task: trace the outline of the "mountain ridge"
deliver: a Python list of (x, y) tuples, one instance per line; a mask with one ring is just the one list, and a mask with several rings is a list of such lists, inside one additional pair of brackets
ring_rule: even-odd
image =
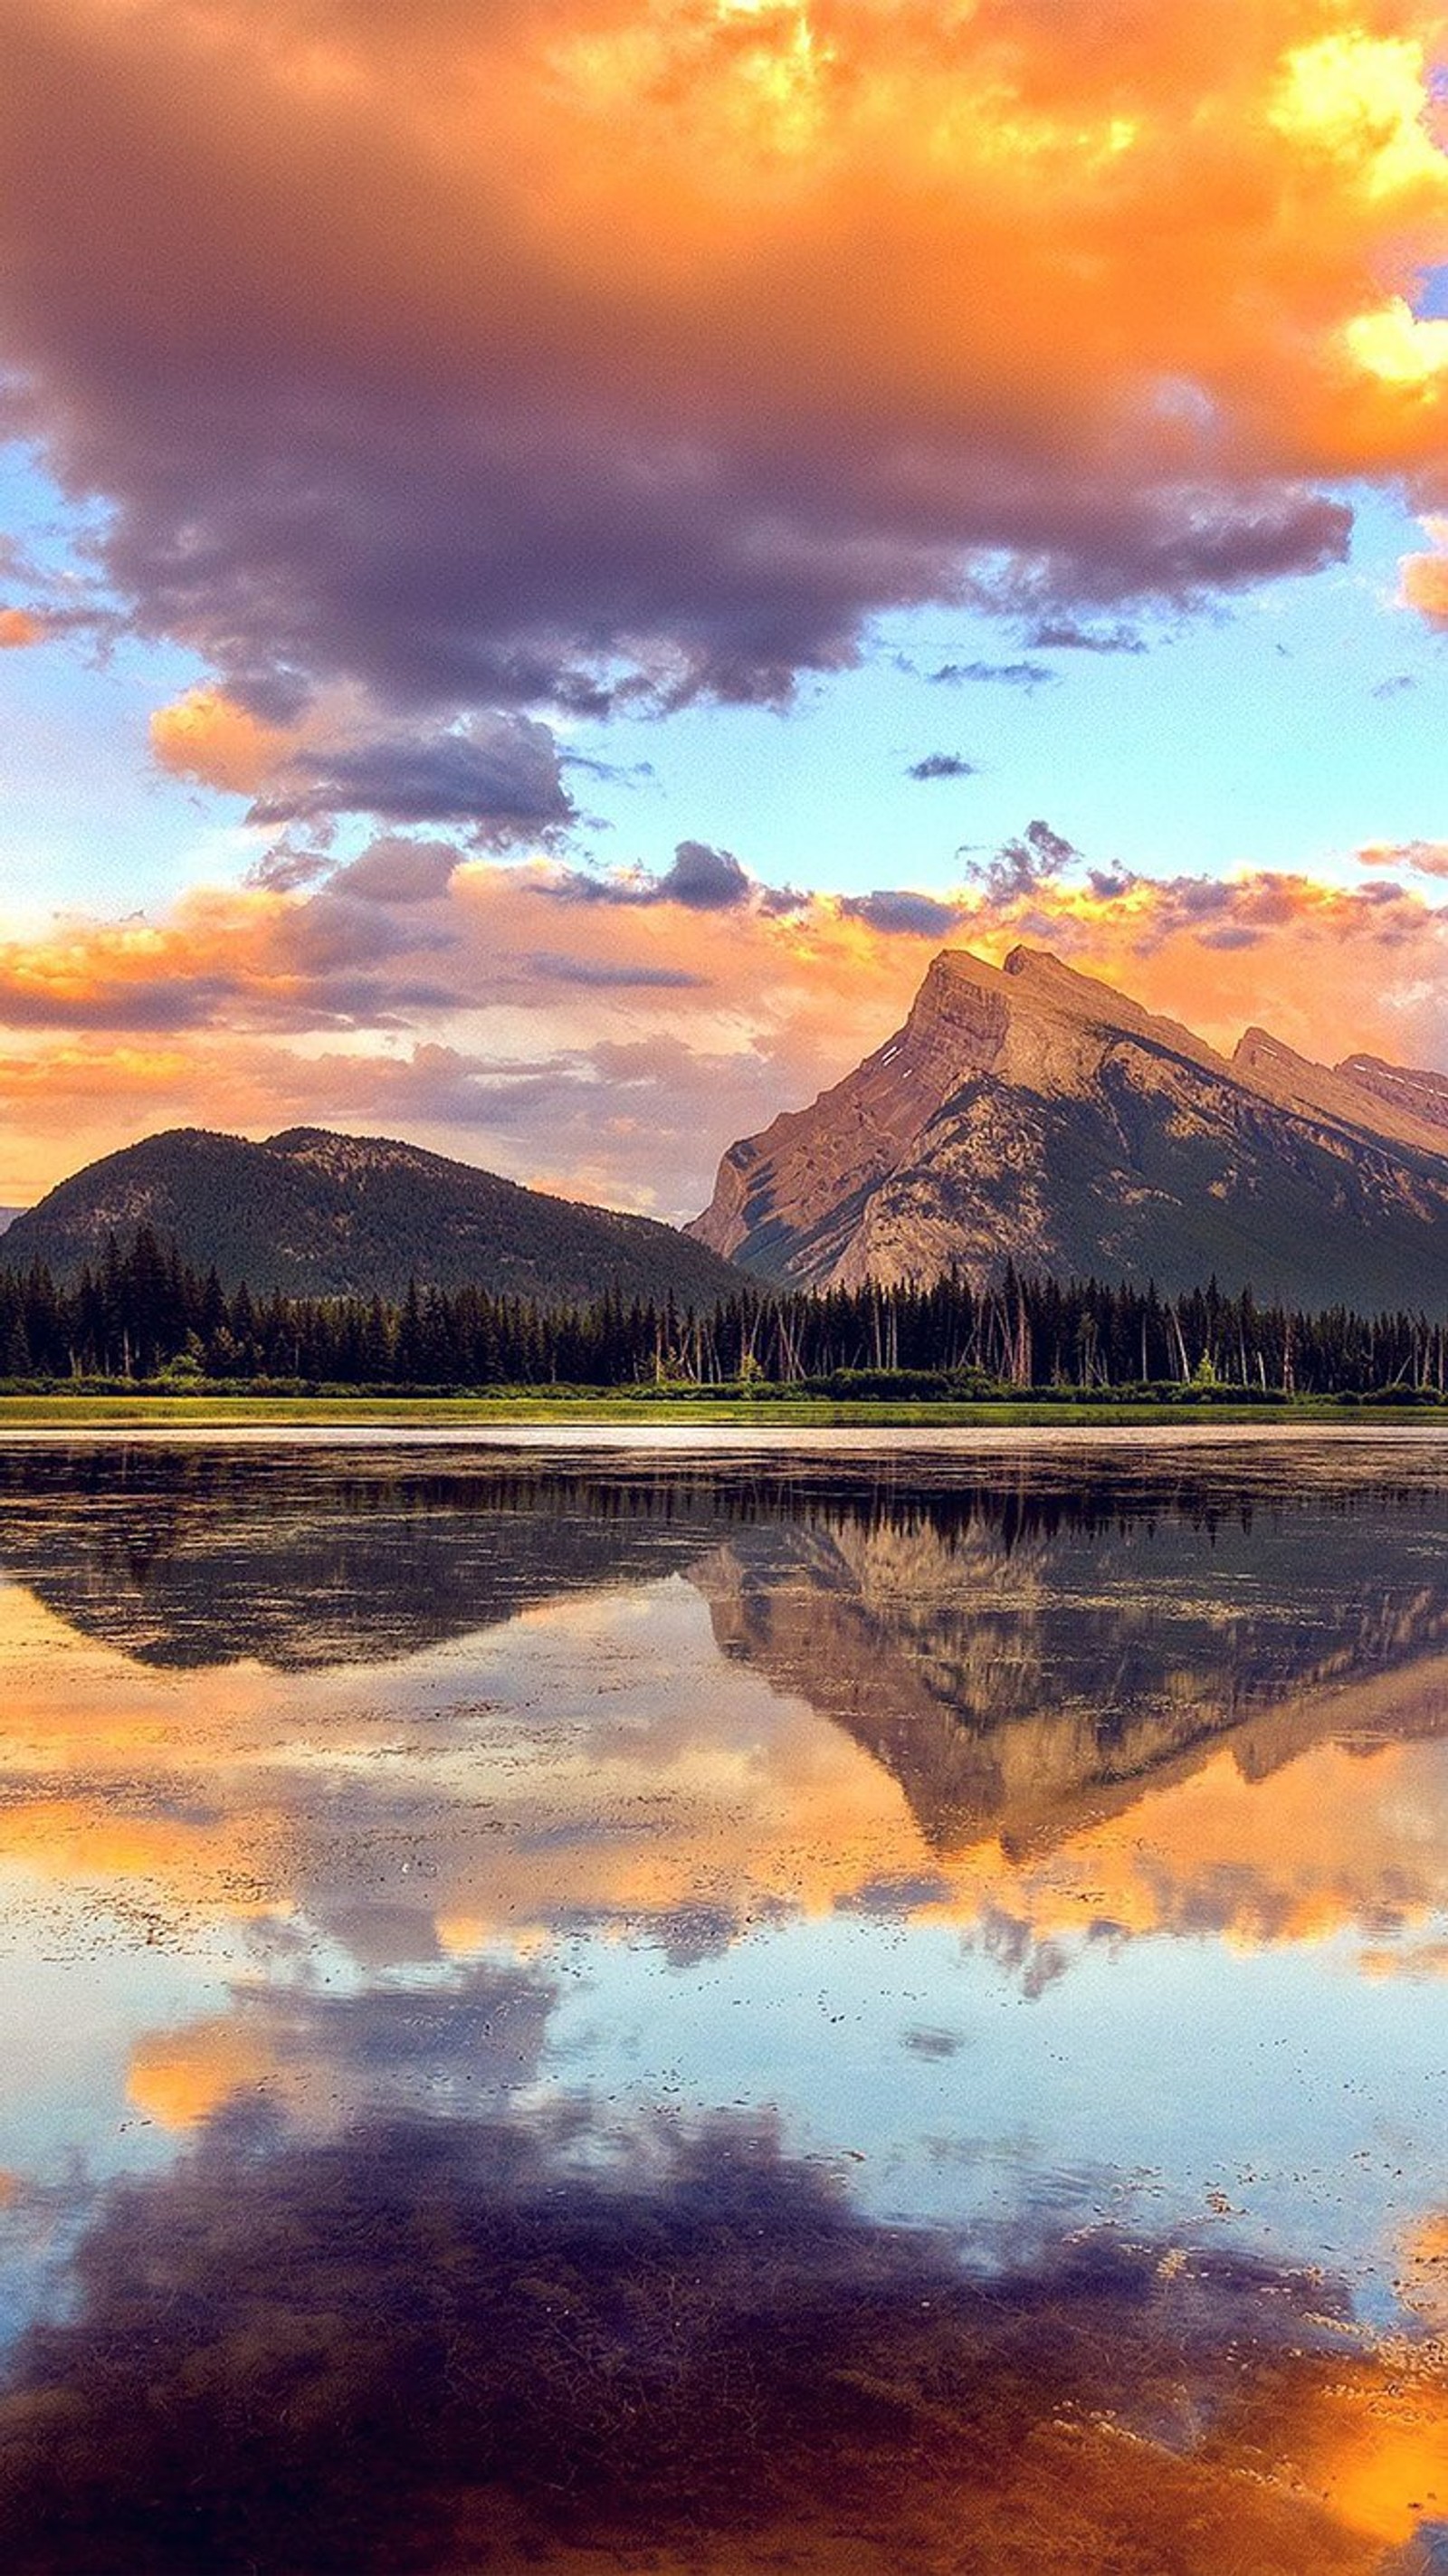
[(1229, 1057), (1187, 1027), (1044, 951), (1018, 944), (999, 967), (962, 949), (932, 959), (903, 1024), (838, 1083), (725, 1151), (709, 1208), (686, 1229), (555, 1197), (400, 1140), (297, 1125), (258, 1142), (202, 1127), (165, 1130), (83, 1167), (10, 1225), (5, 1265), (42, 1264), (63, 1279), (146, 1225), (200, 1272), (215, 1267), (226, 1287), (322, 1297), (472, 1286), (550, 1306), (589, 1302), (603, 1292), (707, 1308), (753, 1281), (783, 1287), (925, 1285), (954, 1269), (987, 1286), (1011, 1263), (1038, 1273), (1154, 1282), (1165, 1294), (1218, 1281), (1304, 1306), (1448, 1308), (1448, 1076), (1361, 1053), (1320, 1065), (1257, 1025), (1245, 1030)]
[(1020, 945), (997, 967), (965, 950), (944, 950), (933, 959), (903, 1025), (838, 1084), (725, 1151), (710, 1204), (688, 1230), (765, 1281), (795, 1285), (927, 1284), (955, 1266), (985, 1285), (1010, 1263), (1055, 1274), (1150, 1277), (1168, 1291), (1218, 1278), (1311, 1305), (1448, 1302), (1448, 1078), (1360, 1056), (1319, 1067), (1260, 1028), (1247, 1031), (1230, 1059), (1188, 1028), (1047, 953)]

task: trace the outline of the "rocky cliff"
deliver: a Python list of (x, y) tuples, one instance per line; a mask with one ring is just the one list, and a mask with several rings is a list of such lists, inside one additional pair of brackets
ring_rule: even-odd
[(1230, 1061), (1185, 1028), (1043, 953), (1020, 947), (998, 969), (963, 951), (936, 957), (904, 1025), (840, 1084), (724, 1155), (712, 1202), (690, 1231), (762, 1278), (805, 1283), (928, 1282), (956, 1266), (983, 1283), (1015, 1264), (1063, 1274), (1153, 1278), (1165, 1290), (1218, 1280), (1303, 1302), (1443, 1306), (1448, 1297), (1448, 1080), (1355, 1055), (1334, 1068), (1314, 1065), (1260, 1030), (1249, 1031)]

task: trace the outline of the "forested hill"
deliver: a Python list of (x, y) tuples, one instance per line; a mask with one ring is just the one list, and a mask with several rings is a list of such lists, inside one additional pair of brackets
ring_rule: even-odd
[(553, 1306), (584, 1302), (604, 1294), (711, 1306), (741, 1285), (733, 1265), (665, 1224), (551, 1196), (404, 1143), (296, 1128), (259, 1143), (196, 1128), (164, 1132), (86, 1166), (13, 1223), (3, 1238), (7, 1268), (39, 1263), (62, 1281), (103, 1262), (109, 1237), (127, 1241), (147, 1227), (202, 1276), (214, 1268), (227, 1289), (245, 1283), (256, 1295), (401, 1297), (409, 1285), (463, 1287)]

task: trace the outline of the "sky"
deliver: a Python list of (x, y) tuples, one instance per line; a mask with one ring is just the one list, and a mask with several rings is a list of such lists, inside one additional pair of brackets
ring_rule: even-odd
[(1393, 0), (491, 0), (0, 0), (0, 1201), (24, 1205), (89, 1157), (183, 1123), (263, 1135), (302, 1122), (405, 1137), (548, 1188), (678, 1218), (706, 1202), (721, 1149), (837, 1078), (896, 1027), (936, 950), (1042, 944), (1228, 1045), (1254, 1021), (1326, 1061), (1358, 1049), (1448, 1069), (1448, 19)]

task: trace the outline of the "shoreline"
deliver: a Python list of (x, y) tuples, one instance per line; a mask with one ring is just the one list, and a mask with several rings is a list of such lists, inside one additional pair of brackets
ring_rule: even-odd
[(480, 1448), (666, 1453), (795, 1452), (848, 1455), (881, 1449), (934, 1453), (1099, 1446), (1160, 1454), (1165, 1432), (1179, 1448), (1408, 1444), (1418, 1449), (1448, 1443), (1448, 1414), (1427, 1416), (1408, 1407), (1178, 1408), (1141, 1407), (806, 1405), (759, 1409), (666, 1405), (613, 1410), (587, 1406), (385, 1401), (369, 1405), (330, 1401), (243, 1399), (221, 1406), (184, 1399), (0, 1399), (0, 1447), (41, 1447), (74, 1439), (113, 1444), (238, 1446)]

